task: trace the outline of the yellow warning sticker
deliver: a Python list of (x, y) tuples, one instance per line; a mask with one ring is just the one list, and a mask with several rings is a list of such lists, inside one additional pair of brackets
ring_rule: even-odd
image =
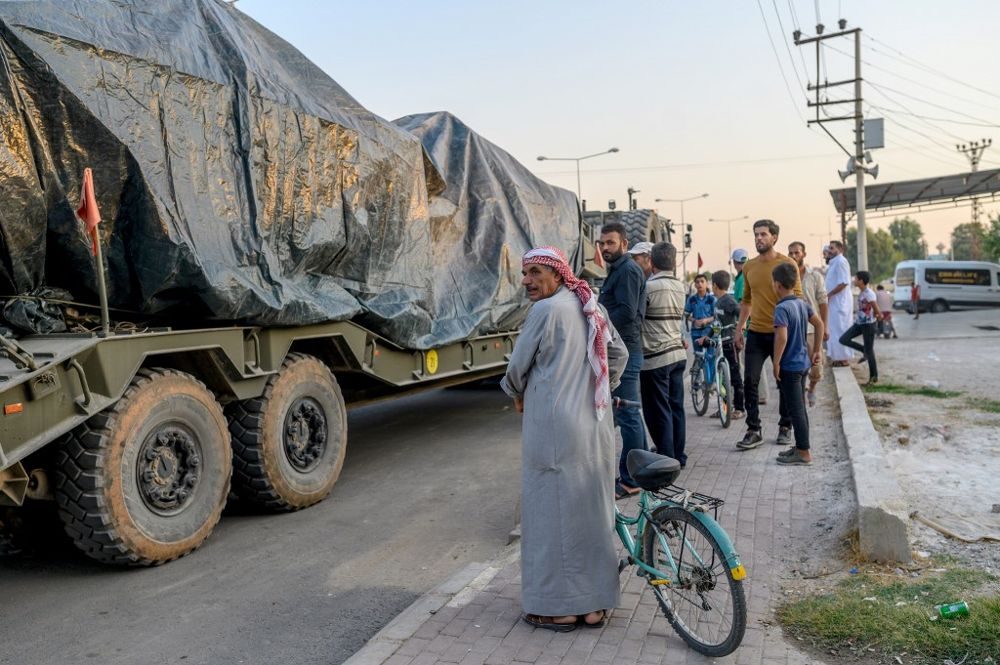
[(429, 374), (435, 374), (438, 370), (439, 362), (437, 350), (432, 349), (425, 353), (425, 363), (426, 369)]

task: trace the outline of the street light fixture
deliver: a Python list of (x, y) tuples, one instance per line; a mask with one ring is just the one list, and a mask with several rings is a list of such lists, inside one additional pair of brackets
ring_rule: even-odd
[[(680, 199), (655, 198), (655, 202), (663, 202), (676, 203), (680, 204), (681, 220), (682, 229), (686, 234), (686, 226), (684, 218), (684, 203), (702, 198), (708, 197), (709, 193), (704, 193), (696, 196)], [(682, 257), (683, 274), (682, 279), (686, 280), (687, 271), (686, 270), (686, 261), (689, 249), (685, 247)]]
[(731, 229), (731, 222), (741, 221), (749, 219), (749, 215), (743, 215), (745, 216), (723, 219), (709, 218), (708, 221), (710, 222), (727, 223), (728, 249), (728, 263), (732, 265), (732, 254), (733, 250), (732, 246)]
[(612, 147), (604, 151), (587, 155), (580, 157), (554, 157), (538, 156), (537, 161), (574, 161), (576, 164), (578, 199), (582, 210), (582, 200), (580, 165), (580, 161), (607, 154), (620, 152), (618, 147)]

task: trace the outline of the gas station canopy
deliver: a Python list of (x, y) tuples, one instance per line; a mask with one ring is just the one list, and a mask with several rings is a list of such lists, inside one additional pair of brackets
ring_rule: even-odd
[[(995, 198), (1000, 196), (1000, 169), (972, 172), (921, 179), (866, 186), (865, 195), (865, 210), (886, 210), (896, 208), (916, 208), (933, 207), (940, 204), (954, 203), (975, 198)], [(856, 188), (849, 188), (830, 190), (836, 209), (839, 213), (856, 212)]]

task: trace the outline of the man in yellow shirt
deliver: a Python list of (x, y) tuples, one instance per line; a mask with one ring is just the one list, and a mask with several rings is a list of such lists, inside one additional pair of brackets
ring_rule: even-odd
[[(773, 287), (772, 271), (779, 263), (787, 263), (793, 266), (798, 276), (798, 267), (794, 260), (774, 250), (779, 234), (779, 226), (771, 220), (763, 219), (755, 222), (753, 226), (755, 246), (758, 256), (748, 261), (744, 267), (744, 289), (735, 341), (738, 348), (745, 344), (745, 374), (744, 383), (747, 430), (744, 436), (736, 445), (741, 450), (749, 450), (760, 446), (763, 441), (758, 401), (758, 384), (764, 360), (771, 357), (773, 362), (774, 336), (774, 311), (779, 299)], [(787, 445), (792, 444), (791, 419), (784, 401), (779, 398), (779, 428), (776, 444)], [(801, 282), (797, 277), (793, 291), (798, 298), (803, 296)], [(744, 335), (748, 318), (751, 322), (744, 342)]]

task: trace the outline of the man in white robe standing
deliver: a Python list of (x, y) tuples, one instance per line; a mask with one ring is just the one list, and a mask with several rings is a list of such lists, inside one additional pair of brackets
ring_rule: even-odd
[(847, 366), (853, 355), (853, 351), (839, 342), (840, 336), (849, 329), (852, 324), (853, 305), (850, 288), (851, 278), (849, 262), (844, 255), (845, 247), (840, 241), (834, 240), (829, 243), (829, 264), (825, 279), (829, 309), (829, 338), (827, 344), (827, 353), (834, 366)]
[(525, 623), (563, 633), (580, 626), (601, 627), (619, 600), (619, 577), (614, 530), (614, 499), (611, 481), (615, 472), (614, 424), (610, 413), (611, 389), (619, 380), (628, 359), (627, 351), (587, 283), (575, 277), (562, 250), (545, 246), (525, 253), (522, 263), (522, 282), (533, 305), (519, 335), (501, 385), (523, 415), (521, 527), (522, 603)]

